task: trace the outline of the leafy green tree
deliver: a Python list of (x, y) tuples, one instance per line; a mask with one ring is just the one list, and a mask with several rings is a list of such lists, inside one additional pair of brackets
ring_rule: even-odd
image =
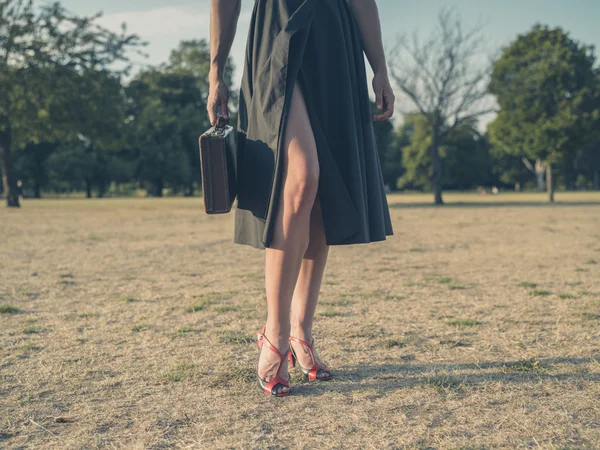
[[(440, 159), (443, 163), (442, 170), (442, 187), (449, 189), (465, 189), (492, 183), (493, 178), (488, 144), (486, 138), (479, 133), (475, 127), (476, 121), (466, 121), (445, 138), (441, 144), (439, 151)], [(424, 116), (420, 114), (413, 114), (405, 117), (405, 121), (399, 132), (399, 139), (408, 143), (402, 149), (402, 162), (406, 171), (399, 181), (400, 187), (411, 189), (422, 189), (426, 190), (431, 188), (431, 156), (430, 149), (432, 138), (431, 126)]]
[[(161, 195), (162, 190), (168, 185), (177, 191), (185, 189), (187, 195), (194, 195), (194, 185), (201, 183), (198, 141), (199, 136), (211, 126), (206, 109), (206, 100), (208, 96), (208, 75), (210, 68), (210, 51), (206, 40), (181, 41), (178, 48), (171, 53), (169, 63), (139, 74), (130, 84), (127, 89), (127, 94), (130, 100), (130, 132), (129, 147), (137, 154), (138, 162), (137, 174), (139, 180), (150, 184), (153, 195)], [(231, 83), (234, 63), (230, 60), (225, 75), (227, 81)], [(235, 115), (230, 122), (235, 123)]]
[(95, 161), (94, 154), (88, 152), (86, 146), (82, 143), (77, 144), (72, 144), (62, 147), (48, 158), (48, 169), (50, 182), (58, 192), (67, 192), (88, 188), (86, 181), (93, 179), (95, 168)]
[(580, 151), (577, 156), (574, 162), (575, 168), (579, 171), (586, 174), (591, 180), (593, 184), (593, 188), (596, 190), (600, 190), (600, 140), (595, 140)]
[(42, 189), (47, 186), (49, 182), (48, 171), (48, 159), (58, 148), (59, 144), (50, 142), (30, 143), (26, 145), (22, 151), (15, 153), (15, 172), (19, 174), (19, 179), (22, 180), (24, 186), (33, 186), (33, 196), (36, 198), (41, 198)]
[(523, 163), (522, 158), (516, 155), (511, 155), (506, 153), (490, 142), (489, 128), (486, 134), (486, 140), (489, 145), (489, 152), (492, 168), (493, 177), (502, 185), (513, 187), (515, 191), (519, 191), (531, 182), (531, 174), (529, 170)]
[(405, 172), (398, 181), (398, 187), (405, 189), (431, 189), (431, 158), (429, 150), (431, 145), (431, 129), (428, 121), (422, 114), (414, 113), (405, 116), (403, 124), (399, 130), (397, 141), (407, 144), (401, 148), (402, 158), (402, 162)]
[(497, 118), (490, 126), (490, 138), (496, 148), (508, 154), (545, 162), (546, 182), (550, 201), (554, 201), (553, 167), (563, 164), (574, 156), (594, 135), (594, 130), (600, 129), (600, 93), (598, 71), (593, 49), (574, 40), (562, 29), (536, 25), (527, 34), (521, 35), (505, 49), (493, 69), (489, 90), (496, 96), (501, 109)]
[[(143, 44), (136, 35), (127, 34), (124, 26), (121, 33), (114, 33), (99, 26), (96, 20), (99, 16), (79, 17), (70, 13), (57, 2), (34, 7), (32, 0), (5, 0), (0, 3), (0, 167), (2, 172), (4, 192), (8, 206), (19, 207), (19, 202), (13, 165), (13, 151), (30, 142), (52, 142), (81, 133), (81, 121), (90, 118), (76, 113), (71, 103), (67, 106), (63, 101), (63, 94), (72, 99), (77, 91), (70, 82), (95, 71), (106, 71), (115, 62), (128, 62), (127, 51)], [(90, 111), (85, 101), (79, 98), (79, 104), (85, 106), (82, 111)], [(106, 114), (94, 114), (95, 118), (109, 116)]]
[[(182, 129), (190, 122), (189, 114), (197, 116), (195, 106), (198, 101), (199, 91), (195, 88), (197, 80), (191, 75), (167, 73), (157, 69), (152, 69), (138, 75), (127, 88), (127, 93), (130, 100), (130, 116), (128, 136), (128, 148), (134, 153), (137, 163), (136, 174), (139, 181), (149, 184), (152, 195), (162, 196), (163, 189), (168, 185), (177, 190), (189, 185), (195, 168), (191, 166), (184, 144)], [(195, 152), (198, 152), (197, 143), (199, 125), (195, 128), (196, 134)]]
[(475, 121), (464, 123), (458, 127), (447, 137), (442, 146), (441, 153), (443, 162), (442, 175), (443, 186), (448, 189), (470, 189), (480, 186), (494, 184), (491, 159), (489, 149), (489, 144), (485, 136), (477, 130)]

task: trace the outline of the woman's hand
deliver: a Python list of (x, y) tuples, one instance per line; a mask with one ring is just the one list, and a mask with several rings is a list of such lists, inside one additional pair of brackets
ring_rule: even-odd
[(209, 94), (207, 102), (207, 108), (211, 125), (216, 127), (220, 115), (222, 121), (227, 122), (229, 119), (228, 105), (229, 95), (229, 89), (228, 87), (222, 78), (215, 77), (211, 77), (209, 83)]
[(394, 109), (395, 97), (390, 84), (387, 74), (379, 72), (381, 73), (375, 73), (372, 83), (376, 98), (377, 109), (382, 113), (373, 116), (373, 119), (377, 121), (381, 121), (389, 119), (393, 115)]

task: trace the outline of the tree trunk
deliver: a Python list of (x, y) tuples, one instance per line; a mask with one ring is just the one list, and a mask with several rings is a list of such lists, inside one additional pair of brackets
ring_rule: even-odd
[(86, 184), (86, 198), (92, 198), (92, 184), (90, 180), (86, 178), (85, 182)]
[(600, 171), (599, 169), (595, 169), (593, 173), (593, 183), (594, 189), (600, 191)]
[(162, 179), (156, 179), (154, 183), (154, 193), (156, 197), (162, 197), (163, 195), (163, 193), (164, 183)]
[(547, 190), (549, 197), (549, 202), (552, 203), (554, 202), (554, 183), (552, 171), (552, 165), (549, 163), (547, 163), (546, 168), (546, 180)]
[(41, 187), (39, 182), (35, 181), (34, 184), (34, 197), (37, 199), (41, 199)]
[(0, 163), (2, 166), (2, 174), (3, 188), (6, 198), (8, 207), (20, 207), (17, 185), (15, 175), (13, 171), (12, 156), (11, 152), (12, 148), (12, 138), (10, 125), (7, 125), (5, 129), (0, 134), (0, 149), (2, 154), (0, 159)]
[(436, 205), (440, 205), (444, 204), (442, 196), (441, 164), (439, 156), (439, 150), (440, 140), (438, 127), (434, 125), (433, 136), (433, 141), (431, 147), (432, 173), (432, 183), (434, 195), (434, 202)]
[(538, 189), (541, 193), (546, 190), (545, 181), (544, 177), (548, 178), (547, 173), (549, 165), (545, 164), (541, 161), (536, 161), (535, 170), (536, 177)]

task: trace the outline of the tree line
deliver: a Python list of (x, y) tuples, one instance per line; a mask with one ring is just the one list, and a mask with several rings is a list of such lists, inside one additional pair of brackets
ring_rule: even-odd
[[(142, 54), (146, 43), (123, 27), (119, 34), (97, 26), (98, 16), (76, 17), (57, 3), (36, 7), (31, 0), (7, 0), (0, 4), (0, 171), (2, 175), (2, 191), (8, 206), (19, 206), (19, 194), (41, 198), (46, 193), (85, 192), (87, 196), (134, 195), (139, 188), (152, 195), (195, 195), (201, 185), (198, 154), (198, 135), (210, 126), (206, 111), (210, 54), (206, 40), (182, 41), (163, 65), (145, 68), (130, 78), (132, 53)], [(514, 41), (488, 62), (483, 56), (481, 27), (465, 30), (454, 9), (440, 12), (437, 30), (427, 39), (399, 37), (388, 56), (392, 79), (412, 105), (398, 128), (390, 121), (374, 124), (384, 179), (390, 190), (432, 191), (435, 203), (443, 203), (443, 190), (493, 186), (512, 189), (547, 189), (552, 201), (555, 186), (571, 189), (600, 189), (600, 75), (593, 48), (571, 38), (563, 29), (537, 25)], [(496, 117), (484, 133), (477, 126), (482, 116), (494, 112)], [(225, 79), (231, 84), (234, 68), (230, 59)], [(237, 99), (232, 95), (233, 110)]]

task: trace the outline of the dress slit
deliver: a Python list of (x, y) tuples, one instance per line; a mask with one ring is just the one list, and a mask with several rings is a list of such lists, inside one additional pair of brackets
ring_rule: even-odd
[[(294, 87), (297, 81), (304, 54), (308, 32), (308, 26), (300, 33), (296, 30), (290, 37), (287, 46), (287, 58), (283, 107), (279, 122), (279, 128), (275, 156), (275, 169), (269, 197), (269, 203), (270, 207), (267, 212), (266, 223), (262, 240), (263, 247), (270, 247), (272, 239), (272, 231), (277, 214), (282, 187), (281, 182), (282, 175), (281, 164), (282, 152), (285, 139), (284, 140)], [(294, 53), (294, 43), (301, 38), (297, 45), (300, 45), (300, 54)], [(294, 55), (292, 62), (293, 65), (290, 71), (290, 60), (289, 55)], [(303, 88), (302, 94), (305, 102), (307, 95)]]

